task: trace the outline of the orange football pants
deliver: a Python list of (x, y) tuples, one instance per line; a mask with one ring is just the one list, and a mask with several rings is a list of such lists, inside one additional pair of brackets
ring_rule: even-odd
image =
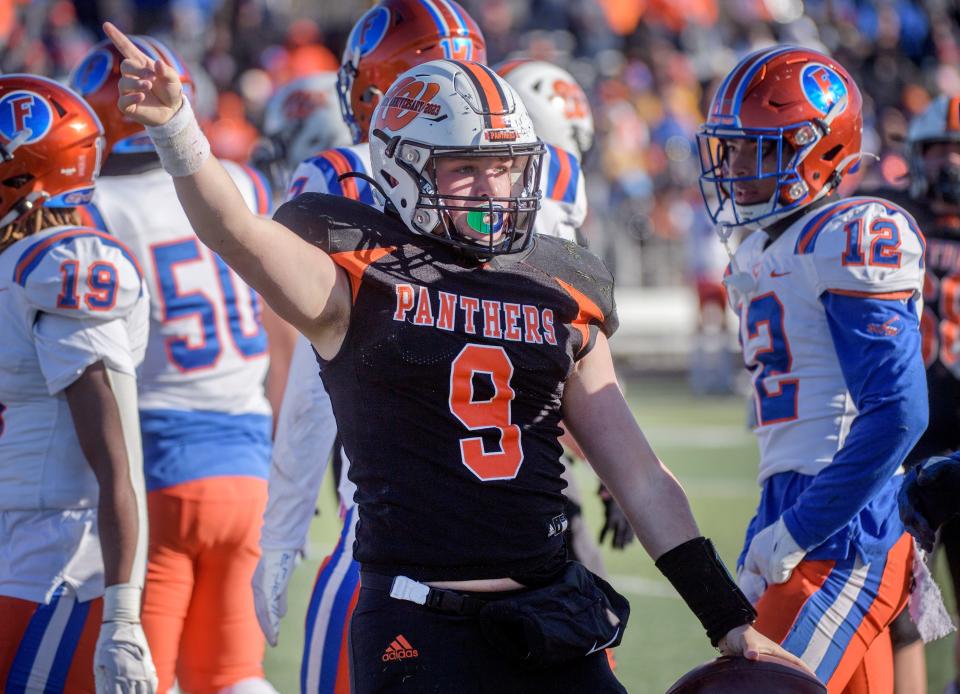
[(0, 691), (45, 691), (70, 694), (95, 694), (93, 663), (94, 654), (102, 617), (102, 598), (78, 604), (71, 595), (63, 595), (44, 605), (7, 596), (0, 596)]
[(758, 617), (755, 627), (762, 633), (804, 660), (826, 684), (829, 694), (893, 694), (893, 660), (889, 626), (907, 604), (912, 577), (913, 543), (908, 535), (903, 535), (885, 556), (865, 565), (858, 561), (802, 561), (786, 583), (770, 586), (757, 604)]
[(159, 693), (168, 692), (176, 677), (182, 690), (191, 694), (210, 694), (246, 678), (262, 678), (265, 641), (255, 616), (251, 580), (260, 555), (259, 535), (267, 494), (267, 480), (251, 477), (214, 477), (190, 481), (148, 493), (150, 532), (147, 574), (142, 615), (143, 625), (159, 676)]

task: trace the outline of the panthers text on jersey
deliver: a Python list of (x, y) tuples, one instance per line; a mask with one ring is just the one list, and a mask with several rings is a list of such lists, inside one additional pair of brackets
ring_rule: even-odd
[[(785, 509), (790, 509), (803, 490), (836, 461), (858, 416), (857, 399), (878, 384), (851, 383), (852, 375), (859, 379), (867, 368), (886, 368), (893, 363), (871, 363), (871, 353), (851, 353), (869, 343), (893, 345), (895, 340), (919, 340), (918, 329), (924, 269), (924, 239), (913, 219), (896, 205), (882, 199), (862, 197), (831, 201), (798, 216), (773, 242), (765, 231), (756, 231), (744, 240), (734, 255), (733, 270), (741, 276), (730, 284), (730, 301), (740, 318), (740, 336), (746, 367), (752, 372), (760, 459), (759, 481), (765, 488), (759, 515), (747, 536), (775, 521)], [(878, 526), (868, 528), (861, 547), (857, 528), (832, 538), (836, 545), (823, 551), (847, 552), (851, 541), (857, 550), (886, 548), (902, 531), (898, 524), (886, 524), (878, 517)], [(862, 522), (848, 518), (811, 519), (803, 519), (808, 528)], [(849, 299), (884, 301), (883, 312), (865, 304), (835, 305)], [(805, 536), (795, 538), (806, 550), (828, 538), (811, 533), (815, 540)], [(894, 498), (885, 495), (877, 516), (885, 516)], [(863, 475), (880, 460), (854, 462)], [(902, 359), (911, 359), (904, 341)], [(808, 507), (812, 502), (811, 493), (803, 497)], [(904, 440), (920, 433), (904, 432)], [(848, 332), (860, 342), (850, 342)], [(801, 534), (793, 525), (790, 533)]]
[(427, 237), (412, 235), (398, 218), (342, 198), (313, 194), (301, 196), (279, 208), (275, 218), (325, 250), (349, 275), (354, 296), (349, 328), (339, 355), (324, 364), (321, 374), (331, 399), (354, 483), (360, 518), (355, 549), (356, 560), (378, 573), (407, 575), (420, 580), (451, 580), (514, 576), (536, 570), (566, 556), (562, 542), (563, 506), (559, 437), (563, 384), (576, 362), (592, 348), (599, 329), (610, 335), (616, 328), (612, 278), (599, 260), (572, 242), (536, 236), (528, 250), (480, 264)]
[[(290, 401), (292, 408), (281, 408), (277, 428), (277, 449), (274, 454), (274, 460), (286, 459), (288, 465), (297, 465), (296, 461), (317, 460), (322, 468), (335, 433), (335, 428), (314, 423), (307, 427), (297, 425), (306, 433), (297, 435), (286, 420), (298, 412), (302, 421), (303, 406), (312, 399), (326, 404), (327, 396), (312, 385), (316, 372), (312, 348), (306, 338), (298, 336), (283, 402)], [(294, 173), (287, 194), (288, 201), (304, 193), (322, 193), (339, 196), (362, 202), (378, 209), (383, 209), (383, 201), (370, 184), (361, 177), (346, 175), (350, 173), (371, 174), (369, 144), (361, 144), (327, 150), (301, 163)], [(586, 215), (586, 198), (583, 179), (578, 159), (565, 151), (547, 144), (541, 179), (543, 197), (536, 223), (536, 232), (573, 241)], [(277, 519), (277, 523), (266, 523), (264, 548), (286, 548), (303, 545), (314, 503), (305, 501), (311, 493), (301, 494), (291, 487), (290, 492), (301, 499), (303, 514), (292, 513), (290, 509), (268, 508), (268, 515)], [(341, 479), (341, 500), (346, 510), (353, 505), (353, 487), (345, 473)], [(285, 440), (296, 436), (303, 440), (296, 450)], [(314, 418), (319, 420), (330, 407), (315, 409)], [(311, 389), (318, 392), (311, 395), (302, 392)]]
[[(159, 167), (132, 175), (102, 176), (86, 213), (97, 226), (123, 240), (141, 260), (146, 281), (153, 295), (149, 343), (142, 370), (139, 402), (144, 438), (148, 490), (164, 487), (200, 477), (243, 474), (266, 477), (265, 455), (223, 456), (215, 452), (217, 439), (232, 433), (241, 438), (250, 433), (265, 446), (269, 436), (269, 406), (262, 386), (268, 366), (267, 335), (260, 319), (260, 299), (226, 263), (198, 240), (177, 198), (172, 178)], [(253, 211), (267, 215), (271, 196), (259, 174), (246, 167), (224, 161), (224, 165)], [(185, 460), (160, 440), (167, 431), (171, 436), (188, 437), (195, 444), (209, 439), (212, 453), (203, 460)]]
[(95, 229), (57, 226), (17, 241), (0, 253), (0, 310), (4, 332), (0, 345), (0, 516), (4, 522), (4, 546), (0, 566), (0, 594), (44, 604), (62, 581), (70, 584), (82, 602), (103, 594), (103, 568), (95, 520), (99, 486), (79, 444), (64, 391), (92, 364), (101, 361), (111, 370), (134, 377), (146, 349), (148, 326), (148, 290), (137, 258), (123, 243)]

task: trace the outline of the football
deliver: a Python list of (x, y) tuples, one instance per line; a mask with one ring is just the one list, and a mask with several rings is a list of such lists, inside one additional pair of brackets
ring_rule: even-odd
[(727, 694), (751, 692), (762, 692), (766, 694), (825, 694), (827, 690), (824, 684), (794, 665), (782, 659), (772, 656), (763, 655), (757, 662), (741, 657), (725, 656), (701, 665), (688, 672), (669, 689), (667, 694)]

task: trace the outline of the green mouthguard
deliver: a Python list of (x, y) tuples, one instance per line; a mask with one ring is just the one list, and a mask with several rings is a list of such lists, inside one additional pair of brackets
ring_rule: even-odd
[(479, 233), (488, 235), (494, 232), (490, 223), (484, 219), (490, 216), (486, 213), (478, 211), (469, 211), (467, 217), (467, 223), (470, 228)]

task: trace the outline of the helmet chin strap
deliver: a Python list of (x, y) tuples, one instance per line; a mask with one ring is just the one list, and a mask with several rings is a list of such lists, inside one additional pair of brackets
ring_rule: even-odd
[(10, 211), (0, 219), (0, 228), (4, 227), (14, 222), (30, 213), (36, 206), (37, 200), (46, 199), (50, 197), (45, 191), (34, 191), (23, 198), (13, 205)]
[(843, 172), (849, 164), (866, 157), (871, 157), (879, 163), (881, 157), (872, 153), (861, 151), (849, 155), (840, 161), (829, 178), (826, 183), (811, 200), (809, 204), (818, 200), (831, 192), (839, 186), (842, 180)]

